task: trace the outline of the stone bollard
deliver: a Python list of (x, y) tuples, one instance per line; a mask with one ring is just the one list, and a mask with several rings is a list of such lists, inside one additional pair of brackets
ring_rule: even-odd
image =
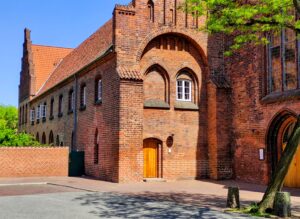
[(277, 216), (285, 218), (290, 217), (291, 217), (291, 204), (290, 193), (286, 192), (277, 192), (275, 196), (274, 205), (273, 207), (274, 213)]
[(239, 188), (237, 187), (229, 187), (228, 190), (227, 203), (227, 207), (230, 208), (240, 208), (239, 192)]

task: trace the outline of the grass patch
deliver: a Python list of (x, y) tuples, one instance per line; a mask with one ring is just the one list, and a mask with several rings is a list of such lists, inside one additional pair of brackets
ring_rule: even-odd
[(268, 213), (259, 213), (258, 211), (258, 207), (257, 203), (252, 203), (252, 204), (243, 208), (239, 209), (230, 209), (225, 211), (230, 212), (243, 214), (246, 214), (257, 217), (270, 218), (272, 217), (272, 215)]

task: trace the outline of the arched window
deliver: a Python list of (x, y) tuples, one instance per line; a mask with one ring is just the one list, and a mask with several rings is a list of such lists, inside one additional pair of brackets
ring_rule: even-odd
[(102, 92), (103, 94), (102, 89), (103, 91), (102, 84), (102, 79), (103, 78), (100, 77), (96, 78), (95, 83), (95, 103), (99, 103), (98, 104), (102, 102)]
[(37, 131), (36, 137), (36, 141), (40, 142), (39, 133)]
[(158, 65), (153, 65), (155, 66), (150, 67), (146, 72), (144, 80), (144, 106), (147, 107), (151, 107), (168, 108), (169, 106), (169, 77), (167, 72), (162, 67)]
[(98, 129), (96, 129), (94, 143), (94, 164), (98, 164), (99, 162), (99, 138)]
[(192, 101), (192, 80), (187, 72), (182, 72), (177, 78), (177, 85), (176, 83), (177, 92), (176, 90), (177, 94), (176, 97), (177, 101)]
[(60, 139), (58, 134), (56, 137), (56, 146), (60, 146)]
[(58, 117), (62, 117), (63, 115), (63, 95), (61, 95), (59, 96), (58, 111)]
[(52, 98), (50, 104), (50, 119), (51, 121), (54, 117), (54, 98)]
[(45, 131), (42, 136), (42, 144), (46, 144), (46, 136)]
[(268, 45), (267, 52), (268, 50), (267, 63), (268, 75), (266, 79), (267, 85), (266, 93), (268, 94), (274, 92), (281, 92), (289, 90), (300, 89), (300, 73), (299, 62), (300, 60), (299, 55), (300, 53), (299, 40), (295, 31), (287, 28), (278, 33), (271, 33), (269, 37), (270, 44)]
[(68, 107), (68, 113), (73, 113), (75, 106), (75, 95), (73, 90), (72, 88), (69, 92)]
[(86, 86), (84, 83), (82, 86), (81, 84), (80, 93), (80, 109), (83, 110), (86, 108), (86, 103), (87, 99), (86, 98)]
[(52, 131), (51, 129), (49, 136), (49, 145), (53, 145), (52, 146), (54, 145), (54, 136)]
[(147, 4), (148, 8), (148, 12), (149, 20), (152, 22), (154, 22), (154, 4), (152, 0), (149, 0)]

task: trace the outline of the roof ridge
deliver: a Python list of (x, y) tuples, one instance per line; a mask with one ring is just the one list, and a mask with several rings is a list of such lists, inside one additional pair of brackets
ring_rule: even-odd
[(74, 50), (75, 48), (66, 47), (58, 46), (45, 45), (37, 44), (32, 44), (32, 46), (37, 46), (46, 47), (57, 48), (66, 49), (70, 49)]

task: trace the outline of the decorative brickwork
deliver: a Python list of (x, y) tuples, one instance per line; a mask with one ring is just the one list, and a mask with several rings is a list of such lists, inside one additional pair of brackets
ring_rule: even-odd
[(69, 151), (67, 147), (53, 148), (22, 148), (18, 147), (14, 148), (6, 148), (0, 147), (0, 177), (37, 177), (60, 176), (68, 176), (69, 155)]

